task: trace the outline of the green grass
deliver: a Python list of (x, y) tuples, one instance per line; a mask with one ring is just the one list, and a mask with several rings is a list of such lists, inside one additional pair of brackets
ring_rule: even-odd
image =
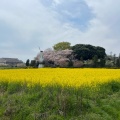
[(52, 86), (42, 87), (38, 85), (32, 86), (28, 88), (25, 84), (18, 83), (14, 83), (0, 82), (0, 120), (120, 120), (120, 82), (118, 82), (112, 81), (112, 82), (99, 85), (95, 88), (96, 87), (91, 87), (84, 86), (78, 89), (72, 88), (63, 88), (60, 86)]

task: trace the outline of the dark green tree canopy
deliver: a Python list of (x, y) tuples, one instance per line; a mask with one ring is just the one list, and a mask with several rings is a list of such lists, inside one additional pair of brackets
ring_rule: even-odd
[(61, 50), (70, 49), (70, 47), (71, 43), (67, 42), (60, 42), (58, 43), (53, 46), (54, 50)]
[(82, 44), (77, 44), (73, 46), (72, 45), (72, 49), (76, 59), (80, 60), (81, 56), (82, 57), (84, 61), (85, 60), (91, 59), (95, 56), (97, 56), (99, 58), (104, 58), (106, 54), (105, 51), (105, 49), (101, 47), (89, 45), (88, 43), (88, 45)]
[(29, 62), (31, 61), (28, 59), (27, 58), (26, 63), (27, 68), (30, 64)]

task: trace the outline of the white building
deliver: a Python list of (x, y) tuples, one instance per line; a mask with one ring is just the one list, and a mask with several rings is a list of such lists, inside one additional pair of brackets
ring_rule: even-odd
[(43, 60), (44, 62), (43, 51), (42, 52), (41, 50), (38, 58), (39, 64), (38, 68), (43, 68), (44, 67)]

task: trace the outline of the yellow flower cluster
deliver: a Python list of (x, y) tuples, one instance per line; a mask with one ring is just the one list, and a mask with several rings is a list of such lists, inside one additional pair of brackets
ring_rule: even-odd
[(120, 81), (120, 70), (118, 69), (74, 69), (56, 68), (43, 68), (39, 69), (18, 69), (4, 70), (0, 70), (0, 81), (17, 82), (17, 81), (20, 82), (27, 83), (28, 87), (30, 85), (39, 84), (43, 86), (50, 85), (54, 85), (58, 84), (63, 86), (67, 86), (78, 87), (82, 85), (95, 85), (99, 83), (110, 82), (108, 81), (115, 80)]

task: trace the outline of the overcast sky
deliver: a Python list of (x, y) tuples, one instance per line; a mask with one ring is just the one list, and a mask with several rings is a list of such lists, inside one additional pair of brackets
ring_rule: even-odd
[(55, 44), (59, 42), (66, 41), (70, 42), (72, 45), (79, 44), (89, 44), (97, 46), (101, 46), (105, 48), (108, 55), (111, 52), (116, 54), (120, 53), (120, 6), (120, 0), (0, 0), (0, 57), (11, 57), (18, 58), (24, 61), (24, 62), (28, 59), (33, 59), (39, 51), (39, 46), (43, 50), (50, 48)]

